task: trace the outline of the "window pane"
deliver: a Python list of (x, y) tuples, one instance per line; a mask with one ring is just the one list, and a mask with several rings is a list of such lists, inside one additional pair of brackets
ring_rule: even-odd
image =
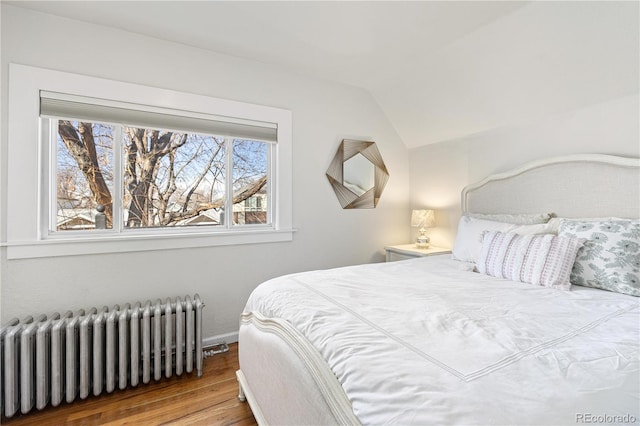
[[(105, 124), (64, 120), (57, 120), (58, 130), (56, 152), (56, 202), (57, 208), (56, 231), (70, 230), (112, 229), (113, 161), (113, 147), (114, 127)], [(98, 212), (98, 206), (104, 207), (103, 213)]]
[(123, 135), (124, 162), (124, 178), (123, 221), (126, 228), (172, 227), (193, 226), (215, 226), (223, 224), (225, 164), (224, 153), (224, 139), (212, 136), (152, 129), (125, 127)]
[(267, 199), (267, 181), (268, 151), (270, 147), (269, 143), (247, 140), (233, 139), (233, 225), (252, 224), (268, 224)]

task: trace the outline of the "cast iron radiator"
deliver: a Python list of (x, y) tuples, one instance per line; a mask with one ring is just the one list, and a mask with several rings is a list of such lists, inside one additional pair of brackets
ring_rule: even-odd
[(105, 305), (99, 312), (95, 307), (88, 311), (80, 310), (75, 315), (70, 311), (63, 314), (55, 313), (49, 316), (27, 317), (23, 320), (13, 319), (0, 329), (0, 364), (1, 368), (0, 387), (0, 409), (6, 417), (11, 417), (19, 410), (25, 414), (35, 407), (39, 410), (50, 404), (57, 407), (63, 400), (71, 402), (78, 396), (84, 400), (91, 393), (95, 395), (137, 385), (162, 378), (162, 372), (167, 377), (193, 372), (194, 364), (199, 378), (202, 374), (203, 355), (202, 334), (202, 312), (204, 305), (197, 293), (193, 298), (189, 296), (161, 302), (119, 306), (114, 306), (111, 310)]

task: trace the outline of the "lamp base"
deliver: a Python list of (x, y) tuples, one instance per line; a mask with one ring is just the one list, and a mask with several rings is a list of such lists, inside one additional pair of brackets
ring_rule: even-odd
[(430, 247), (430, 238), (426, 236), (419, 236), (416, 240), (416, 246), (417, 248), (426, 249)]

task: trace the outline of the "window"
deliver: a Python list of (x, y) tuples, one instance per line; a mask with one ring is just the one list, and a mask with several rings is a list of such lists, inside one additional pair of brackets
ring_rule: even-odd
[[(10, 64), (11, 110), (15, 119), (10, 127), (9, 205), (23, 205), (25, 210), (8, 209), (8, 257), (13, 258), (249, 243), (291, 240), (291, 180), (290, 112), (278, 109)], [(28, 175), (33, 168), (16, 166), (38, 163), (41, 176)], [(40, 118), (40, 130), (27, 127), (35, 115)], [(28, 196), (29, 189), (40, 195), (38, 201)], [(24, 143), (24, 138), (35, 138), (39, 143)], [(22, 188), (10, 182), (25, 182)]]
[[(51, 204), (50, 235), (60, 231), (110, 230), (117, 232), (129, 229), (156, 228), (176, 228), (192, 226), (226, 227), (255, 224), (269, 225), (272, 211), (268, 208), (270, 159), (273, 144), (267, 142), (185, 132), (126, 126), (95, 122), (50, 117), (44, 119), (51, 129), (48, 143), (51, 147), (50, 164), (55, 191), (51, 191)], [(232, 173), (226, 174), (227, 164)], [(225, 215), (225, 211), (231, 211), (233, 215)], [(227, 200), (227, 194), (232, 194), (231, 200)]]

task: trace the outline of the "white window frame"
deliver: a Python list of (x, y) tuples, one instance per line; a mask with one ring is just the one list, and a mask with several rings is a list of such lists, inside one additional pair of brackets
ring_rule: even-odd
[[(9, 98), (7, 210), (7, 257), (11, 259), (196, 247), (289, 241), (293, 239), (292, 216), (292, 112), (283, 109), (228, 100), (81, 75), (15, 64), (9, 64)], [(236, 119), (274, 123), (277, 127), (277, 143), (271, 150), (269, 167), (273, 167), (268, 179), (271, 213), (271, 226), (230, 226), (224, 229), (189, 227), (173, 229), (143, 229), (133, 232), (75, 235), (57, 231), (54, 239), (49, 236), (50, 175), (48, 171), (49, 145), (42, 142), (50, 131), (40, 124), (49, 120), (40, 120), (40, 91), (53, 92), (117, 102), (123, 102), (154, 107), (229, 117)]]

